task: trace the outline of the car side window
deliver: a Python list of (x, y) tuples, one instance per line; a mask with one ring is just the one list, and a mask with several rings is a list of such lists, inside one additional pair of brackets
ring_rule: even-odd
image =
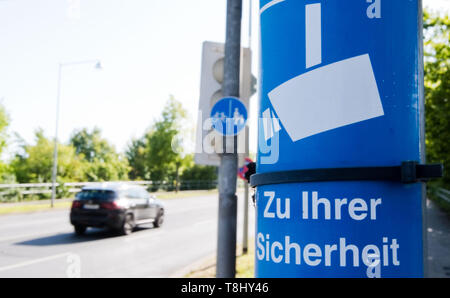
[(140, 189), (141, 197), (145, 199), (151, 198), (150, 197), (150, 196), (146, 190), (144, 189)]
[(141, 188), (131, 188), (127, 190), (126, 190), (125, 194), (127, 198), (132, 199), (146, 199), (150, 197), (150, 196), (145, 189)]
[(126, 191), (126, 197), (130, 199), (138, 199), (139, 197), (138, 192), (137, 194), (136, 189), (132, 188), (131, 188)]

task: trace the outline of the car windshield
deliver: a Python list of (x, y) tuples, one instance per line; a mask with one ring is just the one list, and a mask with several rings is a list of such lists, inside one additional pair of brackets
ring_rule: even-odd
[(105, 201), (113, 199), (116, 197), (116, 193), (114, 191), (108, 190), (83, 190), (76, 195), (76, 198), (80, 200), (98, 200)]

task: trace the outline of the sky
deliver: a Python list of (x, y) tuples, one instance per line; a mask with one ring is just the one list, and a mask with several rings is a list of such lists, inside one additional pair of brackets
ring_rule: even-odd
[(10, 131), (19, 133), (27, 142), (34, 142), (34, 131), (40, 126), (50, 138), (54, 136), (58, 77), (58, 63), (96, 59), (101, 60), (103, 69), (99, 71), (89, 64), (64, 67), (62, 73), (61, 107), (59, 136), (61, 141), (67, 142), (74, 129), (98, 126), (106, 138), (122, 152), (132, 137), (141, 137), (145, 131), (160, 114), (167, 99), (172, 95), (187, 109), (192, 119), (196, 119), (199, 94), (202, 44), (204, 40), (225, 41), (225, 20), (226, 2), (221, 0), (70, 0), (2, 0), (0, 4), (0, 39), (2, 43), (0, 50), (0, 97), (12, 120)]
[[(206, 40), (224, 42), (225, 30), (226, 0), (0, 0), (0, 101), (5, 107), (11, 117), (10, 134), (17, 133), (28, 143), (33, 143), (35, 130), (41, 127), (49, 138), (54, 136), (59, 63), (63, 63), (99, 59), (102, 64), (102, 70), (96, 70), (93, 63), (64, 67), (62, 71), (59, 139), (66, 143), (75, 129), (99, 127), (104, 137), (114, 144), (117, 150), (123, 152), (131, 138), (140, 138), (160, 114), (165, 103), (172, 94), (187, 110), (194, 126), (197, 113), (200, 84), (201, 56), (202, 43)], [(252, 48), (253, 52), (253, 73), (258, 76), (258, 0), (253, 0)], [(256, 150), (256, 134), (257, 96), (252, 96), (250, 113), (251, 123), (250, 142), (252, 151)], [(242, 46), (248, 46), (248, 28), (249, 0), (244, 0)], [(439, 10), (450, 10), (450, 0), (424, 0), (424, 5)]]

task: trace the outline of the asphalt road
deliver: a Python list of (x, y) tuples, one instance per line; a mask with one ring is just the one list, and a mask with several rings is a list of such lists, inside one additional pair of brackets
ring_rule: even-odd
[[(166, 218), (162, 228), (142, 227), (130, 236), (116, 236), (110, 232), (98, 229), (89, 229), (86, 235), (79, 237), (74, 235), (73, 228), (69, 222), (69, 210), (59, 210), (27, 214), (0, 216), (0, 277), (167, 277), (193, 263), (215, 253), (217, 238), (217, 209), (218, 203), (217, 194), (201, 197), (165, 200)], [(242, 240), (243, 200), (239, 194), (238, 243)], [(249, 234), (254, 235), (254, 207), (250, 206)]]
[[(215, 253), (217, 236), (217, 194), (201, 197), (165, 200), (166, 218), (163, 228), (142, 227), (130, 236), (117, 236), (109, 232), (98, 229), (90, 229), (85, 236), (78, 237), (73, 234), (73, 229), (69, 222), (69, 210), (59, 210), (28, 214), (0, 216), (0, 277), (150, 277), (169, 277), (187, 266)], [(427, 207), (428, 219), (428, 260), (430, 277), (450, 277), (450, 218), (436, 207), (432, 202), (428, 201)], [(243, 204), (242, 195), (239, 194), (238, 241), (242, 240), (242, 210)], [(249, 211), (250, 215), (249, 228), (250, 238), (254, 233), (254, 207), (250, 204)]]

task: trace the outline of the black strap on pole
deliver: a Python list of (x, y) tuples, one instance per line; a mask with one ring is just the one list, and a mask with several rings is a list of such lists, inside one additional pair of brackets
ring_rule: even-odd
[(399, 182), (407, 184), (427, 181), (433, 179), (443, 177), (443, 164), (420, 164), (415, 161), (406, 161), (400, 166), (361, 167), (345, 168), (331, 168), (309, 169), (256, 174), (248, 173), (247, 176), (250, 177), (250, 183), (251, 187), (255, 187), (264, 185), (293, 183), (339, 181), (388, 181)]

